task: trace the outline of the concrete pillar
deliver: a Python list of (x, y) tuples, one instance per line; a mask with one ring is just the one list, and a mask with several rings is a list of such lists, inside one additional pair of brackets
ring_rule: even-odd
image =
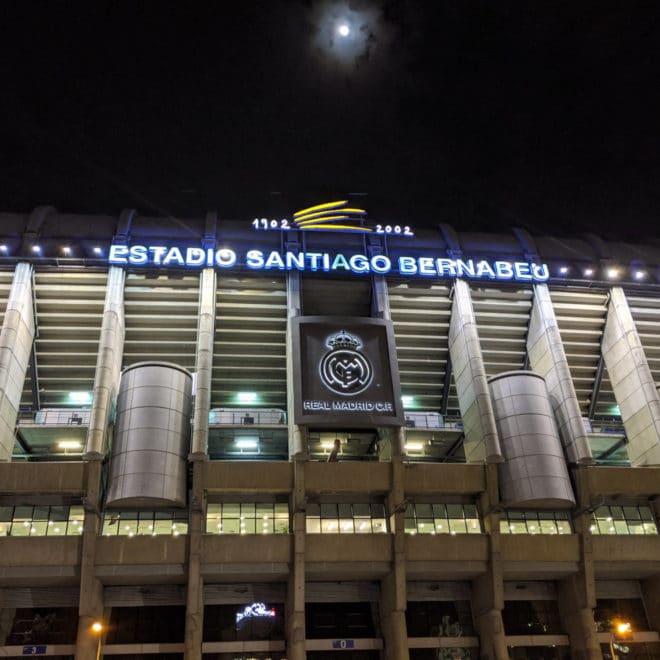
[(641, 580), (642, 595), (650, 629), (660, 633), (660, 576), (657, 575), (642, 581)]
[(469, 285), (464, 280), (455, 280), (449, 335), (449, 349), (465, 435), (464, 446), (466, 462), (471, 463), (484, 461), (491, 462), (502, 462), (503, 458), (497, 433), (495, 420), (478, 333), (477, 325), (471, 300)]
[(306, 656), (305, 645), (305, 537), (306, 533), (305, 500), (304, 462), (299, 460), (294, 460), (294, 487), (291, 502), (293, 533), (293, 555), (287, 587), (286, 610), (286, 656), (288, 660), (305, 660)]
[(548, 287), (544, 284), (536, 284), (534, 288), (534, 301), (531, 313), (527, 341), (527, 350), (531, 369), (544, 377), (564, 450), (569, 463), (589, 463), (593, 462), (589, 441), (566, 357)]
[(2, 608), (0, 611), (0, 646), (5, 646), (7, 638), (10, 634), (13, 627), (15, 616), (16, 608)]
[(405, 615), (407, 607), (405, 540), (405, 511), (402, 505), (404, 498), (404, 468), (401, 456), (392, 458), (392, 485), (388, 497), (387, 506), (390, 513), (390, 528), (393, 546), (393, 561), (390, 573), (381, 580), (381, 593), (380, 604), (381, 628), (384, 639), (384, 660), (409, 660), (407, 629)]
[[(379, 438), (379, 461), (388, 461), (395, 457), (403, 457), (405, 454), (405, 428), (401, 427), (378, 428)], [(389, 294), (385, 278), (381, 276), (372, 277), (372, 296), (371, 313), (372, 317), (391, 321), (391, 313), (389, 301)], [(372, 249), (369, 254), (381, 253)]]
[(601, 345), (603, 357), (621, 415), (628, 441), (627, 450), (632, 466), (660, 465), (660, 396), (657, 391), (642, 345), (623, 290), (619, 287), (613, 287), (610, 292), (610, 296), (605, 327)]
[(376, 276), (372, 278), (372, 293), (371, 316), (377, 318), (388, 320), (391, 320), (391, 314), (389, 300), (389, 294), (385, 278), (381, 276)]
[(504, 593), (499, 524), (499, 501), (497, 464), (485, 465), (486, 473), (486, 491), (480, 495), (479, 507), (485, 528), (489, 538), (489, 560), (486, 572), (473, 580), (471, 587), (472, 597), (471, 604), (473, 620), (480, 639), (480, 657), (484, 660), (508, 660), (508, 651), (502, 617), (502, 612), (504, 605)]
[(91, 630), (91, 626), (96, 621), (101, 621), (106, 627), (109, 622), (103, 619), (104, 612), (103, 603), (103, 586), (95, 575), (95, 553), (97, 540), (99, 536), (100, 518), (100, 510), (101, 462), (95, 460), (87, 463), (85, 467), (87, 474), (87, 493), (84, 501), (85, 507), (85, 516), (83, 526), (82, 549), (80, 565), (80, 585), (79, 616), (75, 656), (75, 660), (95, 660), (99, 636)]
[(14, 434), (22, 392), (35, 334), (35, 327), (32, 288), (32, 266), (27, 263), (19, 263), (16, 267), (0, 335), (0, 461), (10, 461), (15, 441)]
[(87, 435), (86, 450), (84, 458), (88, 460), (101, 460), (104, 456), (106, 449), (107, 431), (113, 404), (118, 393), (122, 362), (125, 331), (124, 312), (124, 286), (125, 274), (122, 268), (111, 266), (108, 272), (105, 301), (94, 382), (93, 399), (90, 415), (90, 422)]
[(216, 275), (214, 269), (206, 268), (201, 272), (200, 285), (197, 336), (196, 359), (196, 383), (190, 460), (208, 460), (208, 433), (214, 344), (216, 289)]
[(293, 382), (294, 377), (292, 336), (290, 320), (301, 315), (302, 304), (301, 299), (301, 285), (300, 272), (288, 272), (286, 276), (288, 317), (286, 343), (287, 394), (287, 414), (289, 437), (289, 458), (299, 460), (306, 460), (308, 456), (308, 448), (306, 428), (300, 426), (293, 422), (294, 412), (294, 405)]
[(578, 467), (573, 472), (576, 494), (580, 513), (576, 514), (573, 520), (575, 534), (579, 534), (580, 544), (580, 559), (577, 573), (558, 582), (557, 587), (559, 612), (564, 629), (569, 636), (572, 657), (581, 660), (597, 660), (602, 658), (594, 620), (594, 609), (596, 605), (594, 564), (593, 555), (593, 541), (590, 531), (591, 517), (588, 511), (591, 499), (588, 490), (587, 467)]
[(202, 461), (194, 461), (193, 466), (193, 477), (190, 507), (189, 527), (187, 540), (188, 544), (188, 573), (184, 649), (184, 660), (201, 660), (202, 656), (203, 628), (203, 579), (201, 573), (202, 537), (205, 527), (205, 510), (204, 493), (202, 477)]

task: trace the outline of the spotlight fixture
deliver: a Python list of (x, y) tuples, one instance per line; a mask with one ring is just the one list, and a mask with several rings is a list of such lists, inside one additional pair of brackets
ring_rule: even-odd
[(588, 268), (584, 270), (584, 276), (589, 277), (591, 277), (592, 276), (594, 272), (592, 268)]
[(569, 271), (570, 270), (568, 266), (563, 266), (559, 268), (559, 273), (563, 275), (566, 275)]
[(96, 255), (100, 255), (102, 254), (102, 250), (99, 246), (95, 246), (93, 249), (93, 251)]
[(68, 246), (63, 246), (62, 248), (62, 252), (65, 256), (69, 256), (71, 253), (71, 248)]
[(41, 246), (37, 245), (33, 245), (32, 248), (32, 252), (37, 253), (41, 253)]
[(641, 280), (645, 278), (646, 276), (646, 272), (641, 270), (638, 270), (634, 272), (634, 278), (637, 280)]
[(614, 268), (608, 268), (607, 273), (608, 278), (613, 279), (617, 278), (619, 274), (619, 273), (618, 269)]

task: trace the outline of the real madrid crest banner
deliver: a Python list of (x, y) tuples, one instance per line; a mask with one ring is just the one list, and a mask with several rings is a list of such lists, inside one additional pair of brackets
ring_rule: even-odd
[(294, 392), (295, 406), (294, 422), (300, 424), (321, 424), (325, 426), (346, 427), (402, 426), (403, 418), (398, 371), (395, 355), (393, 331), (391, 322), (374, 318), (309, 316), (293, 319), (291, 328), (294, 365)]

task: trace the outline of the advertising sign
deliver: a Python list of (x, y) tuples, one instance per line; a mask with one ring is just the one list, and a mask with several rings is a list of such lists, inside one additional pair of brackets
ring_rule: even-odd
[(359, 317), (334, 317), (312, 316), (293, 319), (291, 325), (294, 362), (295, 423), (340, 427), (402, 426), (403, 413), (391, 322), (385, 320)]

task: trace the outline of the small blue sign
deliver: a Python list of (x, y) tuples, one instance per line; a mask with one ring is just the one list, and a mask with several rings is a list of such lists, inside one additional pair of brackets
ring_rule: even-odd
[(355, 649), (355, 641), (351, 639), (341, 639), (339, 640), (333, 640), (332, 645), (332, 649)]
[(35, 645), (31, 646), (24, 646), (22, 651), (22, 655), (42, 655), (46, 653), (47, 649), (47, 645)]

